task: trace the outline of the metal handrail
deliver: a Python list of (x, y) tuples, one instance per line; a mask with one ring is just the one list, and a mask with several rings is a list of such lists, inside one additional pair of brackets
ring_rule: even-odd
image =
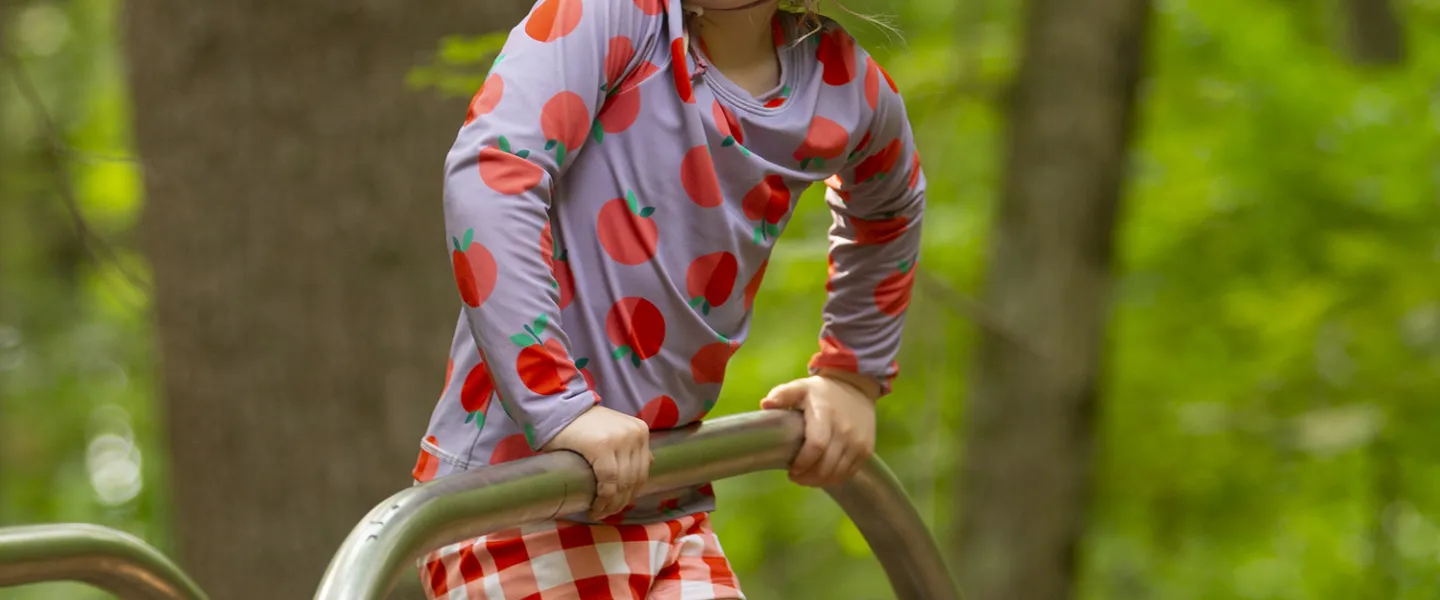
[[(381, 600), (393, 587), (404, 570), (433, 549), (507, 528), (587, 511), (595, 491), (594, 475), (585, 460), (572, 452), (555, 452), (448, 476), (398, 492), (371, 510), (346, 538), (329, 565), (317, 591), (316, 600)], [(791, 411), (761, 411), (711, 420), (682, 430), (655, 433), (650, 440), (655, 462), (641, 495), (654, 494), (757, 471), (787, 468), (803, 443), (803, 416)], [(850, 482), (827, 490), (857, 526), (886, 571), (899, 600), (959, 600), (959, 594), (934, 541), (895, 476), (879, 458), (872, 458)]]
[(135, 536), (111, 528), (87, 524), (51, 524), (0, 528), (0, 587), (66, 580), (85, 582), (108, 591), (125, 600), (206, 600), (206, 595), (184, 572), (157, 550)]

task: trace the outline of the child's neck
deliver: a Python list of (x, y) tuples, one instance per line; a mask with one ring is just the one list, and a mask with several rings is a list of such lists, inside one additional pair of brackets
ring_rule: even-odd
[(692, 20), (693, 33), (703, 40), (705, 53), (711, 64), (725, 74), (731, 80), (756, 96), (774, 88), (779, 82), (779, 65), (774, 43), (771, 25), (778, 8), (778, 2), (766, 2), (750, 8), (726, 11), (717, 10), (707, 11)]

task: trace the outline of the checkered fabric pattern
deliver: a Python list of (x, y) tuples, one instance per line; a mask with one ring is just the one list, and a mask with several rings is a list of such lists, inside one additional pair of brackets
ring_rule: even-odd
[(704, 512), (661, 523), (642, 525), (592, 525), (555, 521), (500, 532), (439, 549), (420, 560), (420, 574), (430, 600), (744, 600), (744, 596)]

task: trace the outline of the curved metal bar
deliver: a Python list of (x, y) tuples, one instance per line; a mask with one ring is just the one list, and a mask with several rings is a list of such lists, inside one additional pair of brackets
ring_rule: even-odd
[[(507, 528), (587, 510), (594, 494), (594, 477), (587, 463), (574, 453), (558, 452), (460, 473), (401, 491), (375, 507), (348, 536), (326, 570), (315, 600), (381, 600), (391, 590), (403, 571), (430, 550)], [(711, 420), (690, 428), (654, 434), (651, 445), (655, 460), (642, 495), (660, 493), (738, 475), (788, 467), (803, 441), (803, 416), (792, 411), (761, 411)], [(959, 595), (930, 534), (889, 469), (876, 457), (850, 483), (826, 490), (852, 518), (883, 565), (900, 600), (959, 600)]]
[(157, 550), (135, 536), (111, 528), (87, 524), (54, 524), (0, 528), (0, 587), (64, 580), (81, 581), (106, 590), (125, 600), (206, 600), (206, 595), (185, 573)]

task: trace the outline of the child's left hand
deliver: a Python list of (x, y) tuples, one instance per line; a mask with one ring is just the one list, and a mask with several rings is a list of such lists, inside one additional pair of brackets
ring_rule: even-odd
[(789, 471), (790, 479), (798, 484), (817, 487), (829, 487), (847, 482), (873, 454), (875, 445), (875, 401), (879, 390), (875, 383), (847, 373), (823, 372), (819, 375), (796, 380), (776, 387), (761, 401), (761, 409), (789, 409), (803, 411), (805, 424), (805, 441)]

